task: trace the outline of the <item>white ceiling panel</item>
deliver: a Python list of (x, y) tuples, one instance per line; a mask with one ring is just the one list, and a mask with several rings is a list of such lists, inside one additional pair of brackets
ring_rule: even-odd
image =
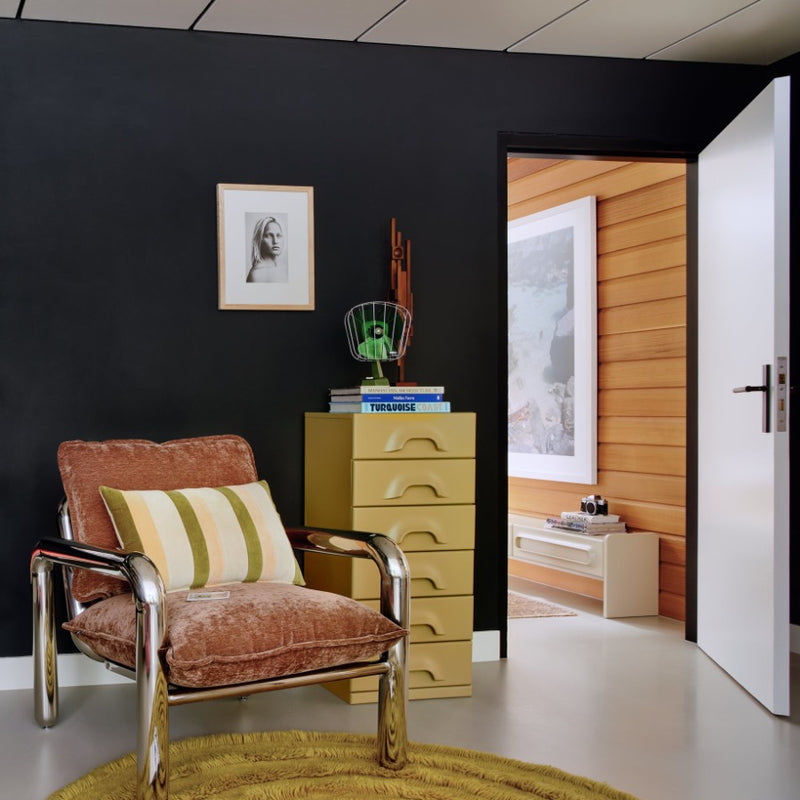
[(77, 22), (118, 25), (186, 29), (192, 24), (207, 4), (207, 0), (115, 0), (111, 2), (107, 0), (27, 0), (23, 9), (22, 18), (27, 19)]
[(23, 19), (196, 30), (451, 48), (642, 59), (768, 64), (800, 51), (800, 0), (24, 0), (0, 0), (0, 18), (7, 17), (11, 25), (21, 5)]
[(528, 34), (580, 4), (581, 0), (538, 0), (534, 4), (528, 0), (406, 0), (359, 39), (364, 42), (387, 43), (471, 49), (504, 50)]
[(742, 8), (753, 0), (614, 0), (589, 0), (576, 9), (536, 32), (511, 49), (516, 52), (543, 53), (635, 58), (643, 58)]
[(196, 30), (229, 32), (328, 39), (353, 40), (396, 6), (399, 0), (216, 0), (196, 26)]
[(800, 39), (800, 0), (762, 0), (655, 55), (656, 59), (691, 61), (702, 61), (767, 65), (797, 52)]

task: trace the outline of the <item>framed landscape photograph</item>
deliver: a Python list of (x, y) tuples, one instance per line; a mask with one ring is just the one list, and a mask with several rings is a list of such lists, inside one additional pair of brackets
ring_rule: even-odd
[(509, 372), (508, 466), (509, 476), (588, 484), (596, 484), (597, 413), (596, 197), (589, 196), (508, 222), (508, 346)]
[(313, 187), (236, 184), (217, 184), (219, 296), (219, 310), (314, 310), (314, 246)]

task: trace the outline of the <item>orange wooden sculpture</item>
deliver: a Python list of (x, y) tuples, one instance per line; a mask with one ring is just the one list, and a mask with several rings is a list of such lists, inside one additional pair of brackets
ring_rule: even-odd
[[(406, 308), (411, 314), (412, 321), (408, 334), (408, 344), (410, 344), (413, 333), (413, 296), (411, 290), (411, 241), (407, 239), (403, 242), (402, 233), (396, 228), (396, 219), (392, 217), (390, 229), (391, 263), (391, 286), (388, 299)], [(398, 383), (405, 383), (405, 356), (397, 361), (398, 369)]]

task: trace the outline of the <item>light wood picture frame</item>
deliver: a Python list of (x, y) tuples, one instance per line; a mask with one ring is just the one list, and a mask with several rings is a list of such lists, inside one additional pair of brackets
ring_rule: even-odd
[(240, 184), (217, 184), (219, 310), (314, 310), (314, 232), (313, 187)]
[(515, 477), (586, 484), (597, 483), (597, 290), (596, 267), (596, 197), (589, 196), (508, 222), (508, 323), (509, 373), (508, 473)]

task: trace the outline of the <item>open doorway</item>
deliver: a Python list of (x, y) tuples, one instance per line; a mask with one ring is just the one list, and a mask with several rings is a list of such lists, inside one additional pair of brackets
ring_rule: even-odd
[[(544, 519), (578, 507), (584, 495), (599, 494), (609, 499), (609, 510), (623, 518), (630, 530), (653, 532), (658, 538), (658, 614), (686, 621), (687, 507), (687, 166), (685, 158), (638, 159), (525, 153), (509, 147), (506, 152), (507, 220), (513, 220), (587, 196), (597, 197), (598, 483), (590, 485), (513, 477), (508, 481), (509, 513)], [(521, 579), (596, 598), (603, 598), (603, 582), (581, 570), (561, 569), (523, 557), (509, 559), (509, 586)]]

